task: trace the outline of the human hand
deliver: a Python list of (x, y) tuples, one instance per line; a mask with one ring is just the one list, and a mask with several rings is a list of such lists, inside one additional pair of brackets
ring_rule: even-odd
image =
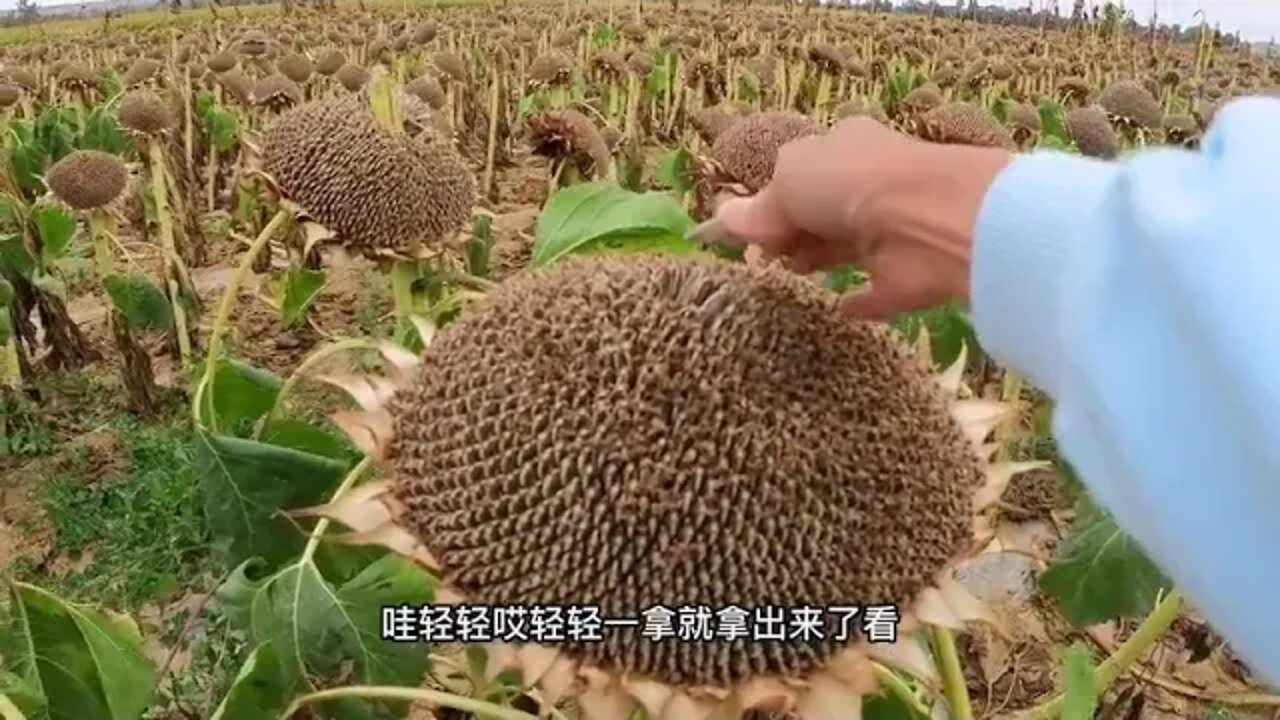
[(717, 208), (716, 219), (735, 240), (760, 247), (765, 257), (784, 257), (793, 270), (804, 273), (855, 263), (871, 276), (867, 287), (845, 299), (843, 309), (862, 319), (886, 319), (901, 312), (927, 308), (954, 300), (967, 301), (973, 229), (983, 197), (996, 176), (1012, 158), (1008, 150), (926, 143), (864, 118), (850, 118), (824, 134), (798, 139), (781, 147), (770, 184), (751, 198), (731, 198)]

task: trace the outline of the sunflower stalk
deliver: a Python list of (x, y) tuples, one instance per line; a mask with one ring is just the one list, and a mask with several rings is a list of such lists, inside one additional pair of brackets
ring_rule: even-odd
[[(1096, 692), (1100, 697), (1109, 686), (1143, 656), (1164, 634), (1177, 618), (1183, 603), (1183, 596), (1176, 588), (1164, 596), (1128, 639), (1117, 648), (1115, 652), (1098, 666), (1096, 673)], [(1054, 720), (1060, 716), (1066, 695), (1058, 695), (1049, 701), (1018, 714), (1011, 716), (1015, 720)]]
[(490, 720), (539, 720), (537, 716), (500, 705), (455, 694), (430, 689), (395, 686), (350, 686), (319, 691), (300, 696), (294, 700), (281, 716), (283, 720), (290, 718), (305, 706), (315, 703), (345, 698), (362, 698), (422, 702), (463, 711)]
[(212, 398), (213, 387), (223, 339), (228, 328), (233, 310), (241, 289), (252, 272), (255, 259), (266, 247), (273, 236), (292, 220), (294, 214), (282, 208), (278, 210), (249, 247), (223, 291), (209, 336), (204, 371), (193, 395), (193, 418), (198, 426), (202, 426), (201, 415), (202, 399), (206, 394)]
[(151, 189), (160, 236), (166, 286), (171, 304), (180, 360), (185, 367), (191, 359), (191, 340), (178, 276), (179, 272), (174, 264), (180, 261), (175, 242), (172, 216), (169, 211), (167, 175), (162, 148), (158, 139), (148, 138), (151, 177)]
[(953, 635), (949, 629), (938, 626), (930, 626), (930, 633), (935, 654), (939, 664), (944, 694), (950, 710), (949, 720), (973, 720), (973, 711), (964, 677), (963, 670)]

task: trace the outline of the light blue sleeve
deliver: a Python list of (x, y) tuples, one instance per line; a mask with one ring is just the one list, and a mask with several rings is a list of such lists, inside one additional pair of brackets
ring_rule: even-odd
[(1110, 164), (1048, 151), (1019, 157), (999, 175), (984, 200), (976, 226), (970, 305), (979, 339), (994, 357), (1021, 373), (1055, 400), (1054, 432), (1063, 453), (1099, 502), (1105, 505), (1264, 680), (1280, 686), (1280, 131), (1280, 100), (1248, 98), (1223, 107), (1198, 152), (1152, 148)]

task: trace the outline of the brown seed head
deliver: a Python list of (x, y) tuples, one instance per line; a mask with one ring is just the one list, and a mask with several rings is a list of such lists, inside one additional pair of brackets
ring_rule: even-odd
[(718, 137), (711, 148), (710, 155), (733, 182), (743, 183), (752, 193), (760, 191), (771, 179), (779, 149), (786, 143), (797, 138), (820, 133), (822, 129), (811, 119), (797, 112), (785, 111), (781, 112), (762, 112), (747, 116), (734, 123)]
[(118, 119), (121, 125), (135, 132), (150, 135), (158, 135), (173, 126), (174, 119), (167, 103), (153, 92), (146, 90), (134, 90), (125, 95), (120, 102), (117, 112)]
[(123, 162), (115, 155), (94, 150), (78, 150), (67, 155), (52, 165), (45, 176), (49, 188), (58, 198), (76, 210), (89, 210), (108, 205), (120, 196), (126, 186), (128, 174)]
[(372, 117), (359, 94), (311, 102), (281, 114), (267, 131), (264, 144), (265, 166), (286, 196), (303, 207), (312, 217), (338, 234), (348, 247), (361, 250), (388, 249), (407, 251), (424, 242), (435, 243), (446, 239), (469, 218), (474, 198), (474, 179), (447, 142), (422, 143), (406, 135), (387, 132)]
[[(819, 607), (909, 602), (965, 551), (971, 532), (971, 499), (983, 472), (936, 385), (897, 337), (879, 324), (850, 322), (836, 312), (837, 296), (785, 270), (721, 262), (605, 256), (567, 261), (513, 276), (436, 335), (413, 384), (393, 397), (392, 495), (405, 508), (401, 522), (441, 563), (441, 577), (475, 603), (537, 605), (591, 602), (607, 617), (636, 617), (654, 605)], [(570, 643), (556, 647), (594, 665), (683, 687), (734, 684), (760, 675), (805, 676), (847, 644), (828, 635), (822, 642), (654, 642), (621, 630), (596, 643)]]

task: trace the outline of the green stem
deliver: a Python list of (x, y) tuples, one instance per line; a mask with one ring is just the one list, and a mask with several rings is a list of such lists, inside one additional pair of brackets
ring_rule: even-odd
[[(373, 460), (372, 456), (365, 456), (348, 473), (334, 493), (329, 501), (333, 502), (337, 500), (354, 486), (367, 469), (372, 466)], [(328, 518), (321, 518), (314, 527), (310, 535), (298, 562), (299, 565), (310, 563), (321, 541), (331, 522)]]
[[(1109, 658), (1099, 665), (1096, 674), (1096, 690), (1099, 696), (1121, 675), (1143, 656), (1168, 629), (1177, 618), (1183, 599), (1179, 591), (1172, 589), (1156, 606), (1135, 631)], [(1053, 720), (1059, 716), (1064, 699), (1062, 694), (1045, 703), (1037, 706), (1015, 716), (1018, 720)]]
[(261, 231), (241, 260), (239, 265), (223, 292), (209, 337), (205, 368), (200, 381), (193, 395), (193, 419), (197, 426), (202, 426), (200, 415), (201, 402), (204, 395), (212, 392), (214, 377), (221, 349), (222, 340), (240, 290), (252, 270), (255, 258), (266, 246), (272, 237), (292, 216), (288, 210), (280, 209)]
[(954, 637), (949, 629), (937, 626), (931, 626), (930, 631), (936, 658), (939, 663), (944, 694), (950, 707), (950, 720), (973, 720), (973, 713)]
[(896, 673), (890, 669), (878, 663), (873, 663), (873, 670), (878, 681), (888, 689), (890, 693), (898, 698), (917, 716), (924, 720), (928, 720), (931, 716), (930, 710), (910, 686)]
[(537, 716), (503, 706), (450, 693), (428, 689), (391, 686), (351, 686), (314, 692), (296, 698), (281, 716), (282, 720), (286, 720), (304, 706), (313, 703), (334, 699), (355, 697), (427, 702), (438, 706), (449, 707), (493, 720), (538, 720)]
[(292, 372), (276, 395), (272, 407), (264, 417), (256, 429), (253, 437), (257, 441), (263, 431), (276, 417), (284, 406), (285, 399), (293, 388), (300, 382), (315, 365), (331, 356), (351, 350), (366, 349), (376, 349), (374, 342), (370, 340), (358, 338), (338, 341), (322, 348), (311, 354)]

